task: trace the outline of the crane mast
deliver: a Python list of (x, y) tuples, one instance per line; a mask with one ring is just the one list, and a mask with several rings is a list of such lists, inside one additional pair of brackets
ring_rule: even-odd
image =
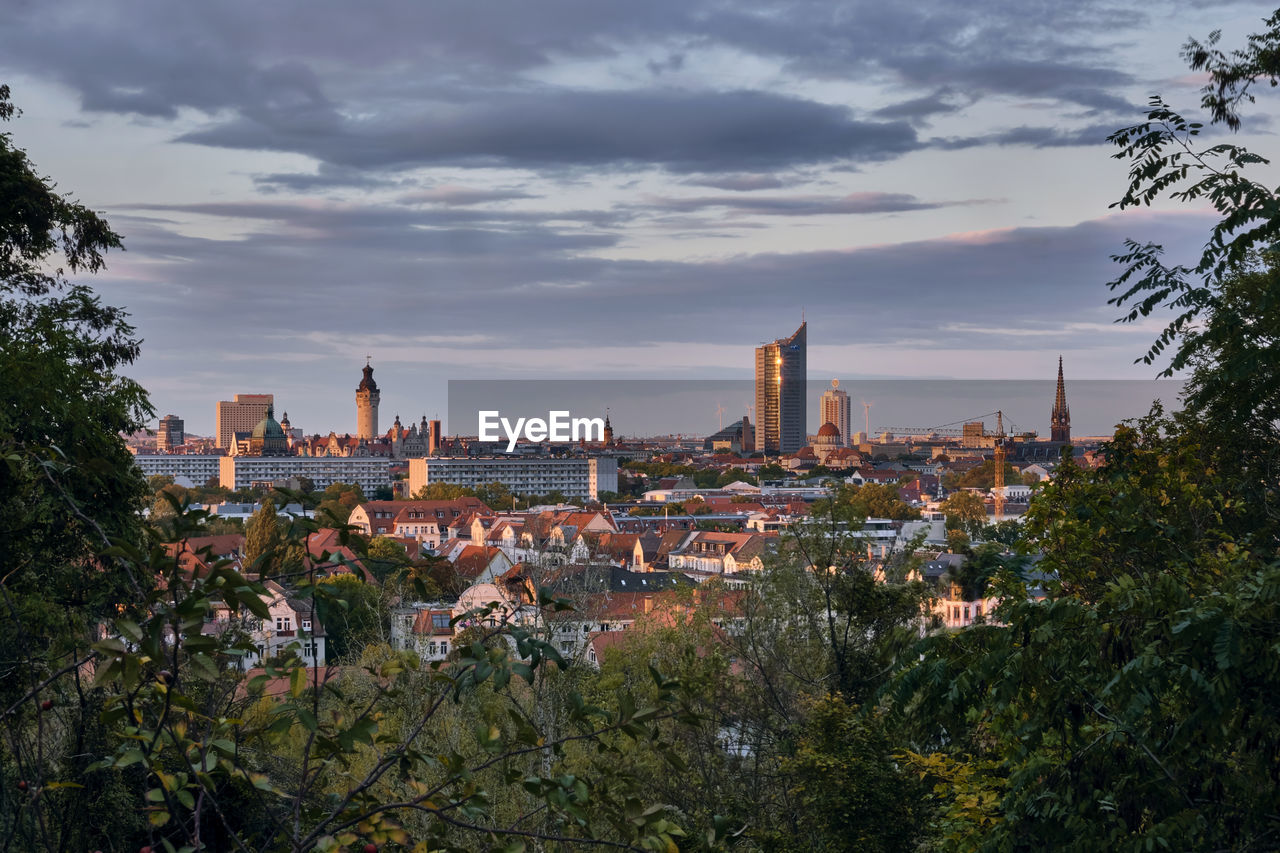
[(1004, 514), (1005, 500), (1005, 493), (1006, 437), (1004, 431), (1002, 417), (1002, 411), (997, 411), (997, 427), (994, 445), (994, 511), (995, 521), (999, 521)]

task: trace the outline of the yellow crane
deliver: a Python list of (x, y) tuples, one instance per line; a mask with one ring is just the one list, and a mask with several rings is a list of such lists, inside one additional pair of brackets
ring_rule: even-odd
[(1003, 426), (1002, 411), (998, 410), (996, 414), (997, 418), (997, 427), (994, 439), (994, 521), (999, 522), (1004, 512), (1005, 502), (1005, 493), (1006, 437)]

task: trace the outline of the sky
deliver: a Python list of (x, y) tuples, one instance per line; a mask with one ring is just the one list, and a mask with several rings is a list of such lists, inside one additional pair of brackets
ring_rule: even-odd
[[(1173, 260), (1193, 258), (1214, 218), (1189, 205), (1116, 212), (1128, 166), (1111, 158), (1107, 134), (1140, 121), (1152, 93), (1194, 115), (1204, 80), (1187, 71), (1179, 46), (1218, 28), (1234, 48), (1273, 10), (1257, 3), (988, 0), (887, 3), (882, 0), (649, 0), (624, 4), (587, 0), (404, 0), (175, 3), (158, 0), (4, 0), (0, 71), (23, 115), (6, 128), (44, 174), (108, 219), (126, 244), (93, 283), (107, 302), (126, 307), (145, 344), (130, 374), (150, 390), (158, 414), (177, 413), (195, 434), (212, 432), (215, 403), (236, 393), (275, 393), (278, 410), (308, 432), (355, 431), (354, 391), (368, 355), (382, 390), (381, 423), (445, 415), (448, 379), (748, 379), (755, 346), (809, 323), (809, 374), (814, 381), (901, 378), (1052, 379), (1062, 354), (1069, 379), (1153, 379), (1155, 367), (1133, 364), (1163, 325), (1158, 318), (1117, 326), (1107, 287), (1125, 238), (1163, 242)], [(1235, 141), (1265, 154), (1275, 146), (1265, 92)]]

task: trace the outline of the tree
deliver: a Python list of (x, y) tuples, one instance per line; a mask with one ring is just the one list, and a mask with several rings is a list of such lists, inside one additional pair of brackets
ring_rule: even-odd
[(280, 523), (273, 501), (269, 498), (264, 501), (247, 522), (245, 532), (244, 563), (251, 571), (255, 571), (265, 577), (277, 572), (283, 560), (284, 543)]
[[(903, 520), (920, 518), (920, 514), (918, 510), (901, 500), (896, 486), (886, 484), (868, 483), (860, 486), (840, 485), (831, 500), (848, 518), (860, 524), (868, 518), (885, 518), (893, 520)], [(815, 505), (815, 511), (821, 513), (827, 502), (823, 501)]]
[(945, 515), (947, 528), (962, 529), (972, 537), (977, 536), (986, 524), (988, 519), (985, 501), (978, 493), (961, 491), (951, 495), (941, 504), (941, 510)]
[(380, 582), (398, 570), (410, 564), (405, 547), (400, 543), (388, 537), (379, 536), (372, 539), (369, 543), (364, 562), (366, 566), (376, 579)]
[(325, 629), (328, 662), (353, 662), (358, 660), (368, 646), (388, 641), (390, 622), (389, 609), (379, 586), (364, 582), (354, 574), (333, 574), (320, 581), (316, 599), (318, 616)]
[[(993, 460), (985, 460), (979, 465), (961, 474), (952, 474), (944, 478), (944, 486), (949, 489), (961, 489), (974, 488), (986, 490), (993, 488), (995, 479), (995, 464)], [(1010, 485), (1021, 485), (1026, 484), (1022, 475), (1012, 464), (1005, 462), (1005, 484)]]
[(784, 478), (787, 472), (779, 465), (775, 463), (769, 463), (760, 467), (757, 472), (758, 481), (763, 482), (767, 480), (779, 480)]
[[(154, 413), (142, 388), (120, 373), (138, 357), (138, 341), (124, 311), (102, 304), (90, 288), (72, 279), (104, 269), (106, 253), (122, 244), (104, 219), (55, 189), (7, 133), (0, 133), (0, 377), (0, 576), (0, 718), (0, 773), (3, 777), (0, 834), (13, 849), (105, 849), (113, 832), (125, 837), (142, 822), (126, 780), (111, 772), (93, 769), (94, 754), (110, 748), (111, 732), (100, 718), (104, 702), (81, 675), (100, 618), (133, 614), (152, 587), (152, 577), (105, 553), (116, 541), (144, 542), (141, 514), (148, 491), (121, 436), (142, 429)], [(17, 116), (8, 87), (0, 85), (0, 122)], [(54, 766), (76, 789), (49, 788)], [(44, 752), (36, 733), (57, 732)]]
[[(1129, 244), (1112, 303), (1128, 307), (1128, 321), (1170, 306), (1175, 315), (1141, 360), (1151, 363), (1169, 355), (1167, 370), (1193, 369), (1183, 411), (1167, 416), (1157, 404), (1147, 416), (1119, 427), (1096, 470), (1081, 469), (1066, 456), (1027, 514), (1027, 536), (1044, 551), (1033, 581), (1016, 569), (998, 571), (993, 581), (1006, 597), (994, 624), (928, 640), (899, 680), (893, 698), (918, 756), (911, 760), (934, 778), (954, 849), (1054, 848), (1267, 850), (1276, 847), (1280, 728), (1261, 710), (1280, 689), (1280, 669), (1271, 650), (1280, 596), (1280, 518), (1276, 513), (1274, 400), (1257, 390), (1274, 388), (1280, 366), (1267, 350), (1278, 284), (1271, 261), (1253, 251), (1280, 236), (1280, 210), (1274, 192), (1244, 177), (1245, 170), (1266, 161), (1228, 143), (1197, 147), (1199, 128), (1154, 97), (1148, 121), (1112, 136), (1131, 165), (1131, 184), (1118, 206), (1144, 205), (1167, 194), (1180, 201), (1208, 201), (1221, 215), (1195, 268), (1164, 267), (1158, 246)], [(1205, 100), (1216, 120), (1238, 127), (1236, 109), (1257, 79), (1275, 80), (1280, 17), (1272, 16), (1266, 31), (1230, 57), (1194, 41), (1186, 49), (1193, 66), (1211, 72)], [(1029, 599), (1032, 582), (1047, 598)]]

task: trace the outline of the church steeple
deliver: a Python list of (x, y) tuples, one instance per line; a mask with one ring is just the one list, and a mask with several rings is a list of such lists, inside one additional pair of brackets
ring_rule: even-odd
[(1060, 356), (1055, 400), (1051, 416), (1050, 439), (1055, 442), (1070, 442), (1070, 415), (1066, 400), (1062, 357)]

